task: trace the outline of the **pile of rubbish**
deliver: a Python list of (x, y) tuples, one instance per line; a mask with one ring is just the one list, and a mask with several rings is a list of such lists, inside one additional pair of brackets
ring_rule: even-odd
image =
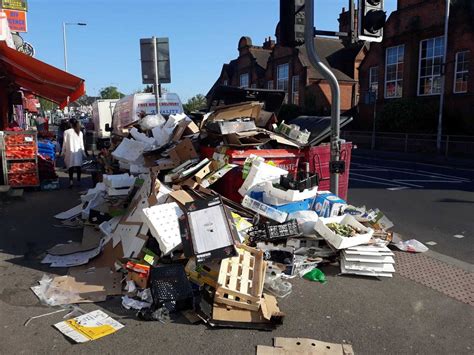
[[(319, 266), (340, 261), (341, 273), (390, 278), (395, 271), (393, 254), (387, 246), (393, 240), (392, 223), (381, 211), (352, 206), (331, 192), (318, 190), (319, 178), (304, 162), (291, 172), (257, 155), (249, 155), (241, 165), (229, 162), (226, 150), (233, 147), (272, 148), (280, 146), (302, 149), (310, 136), (308, 132), (292, 125), (286, 125), (269, 131), (271, 115), (263, 111), (261, 103), (252, 102), (223, 107), (203, 116), (199, 124), (185, 115), (171, 115), (167, 120), (160, 116), (147, 116), (127, 128), (130, 134), (110, 149), (121, 173), (104, 175), (102, 181), (82, 196), (80, 204), (55, 216), (60, 226), (83, 229), (83, 241), (57, 245), (49, 250), (42, 262), (52, 267), (69, 267), (67, 276), (54, 277), (46, 276), (32, 289), (43, 303), (52, 306), (105, 301), (107, 297), (121, 295), (123, 308), (135, 310), (137, 318), (167, 323), (177, 314), (182, 314), (192, 323), (203, 321), (212, 327), (231, 327), (255, 329), (275, 329), (285, 318), (277, 300), (292, 294), (292, 284), (289, 280), (298, 277), (322, 283), (328, 282)], [(227, 175), (225, 190), (232, 190), (232, 199), (223, 195), (218, 187)], [(114, 323), (114, 331), (121, 326)]]

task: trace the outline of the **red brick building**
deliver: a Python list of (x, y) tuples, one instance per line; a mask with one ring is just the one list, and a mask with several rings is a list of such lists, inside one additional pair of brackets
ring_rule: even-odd
[[(377, 106), (378, 118), (383, 118), (385, 107), (394, 102), (405, 102), (409, 105), (418, 105), (427, 113), (414, 117), (406, 117), (413, 122), (407, 124), (414, 130), (436, 130), (443, 69), (445, 0), (398, 0), (397, 9), (390, 15), (385, 26), (383, 43), (371, 44), (370, 50), (360, 65), (360, 77), (361, 103), (359, 107), (361, 121), (368, 127), (373, 119), (373, 105), (364, 103), (363, 97), (370, 89), (377, 92)], [(468, 129), (474, 130), (474, 82), (472, 74), (474, 70), (474, 0), (457, 0), (451, 7), (446, 63), (444, 70), (445, 75), (445, 108), (444, 113), (445, 129), (466, 134)], [(419, 125), (415, 123), (421, 119), (426, 123)]]
[[(277, 26), (275, 43), (269, 36), (261, 46), (254, 46), (250, 37), (242, 37), (238, 43), (239, 56), (223, 66), (219, 77), (213, 86), (224, 85), (243, 87), (278, 89), (287, 92), (286, 103), (297, 105), (309, 112), (320, 114), (330, 114), (331, 95), (329, 85), (317, 71), (312, 68), (307, 57), (305, 47), (291, 48), (280, 46)], [(360, 44), (351, 45), (340, 39), (320, 37), (314, 37), (315, 45), (324, 63), (334, 72), (341, 86), (341, 108), (343, 112), (353, 109), (357, 106), (359, 94), (358, 83), (358, 68), (364, 57), (367, 50), (365, 46)], [(340, 17), (341, 31), (347, 26), (348, 12), (343, 12)], [(208, 98), (212, 91), (211, 87)]]

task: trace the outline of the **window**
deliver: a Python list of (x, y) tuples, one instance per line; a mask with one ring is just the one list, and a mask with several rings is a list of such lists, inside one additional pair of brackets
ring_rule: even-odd
[(228, 80), (224, 80), (223, 83), (224, 86), (227, 86), (228, 84)]
[(470, 55), (470, 51), (464, 51), (456, 53), (455, 73), (454, 82), (454, 90), (453, 88), (454, 93), (466, 93), (468, 90), (468, 80)]
[(268, 81), (267, 84), (267, 89), (273, 90), (273, 81)]
[(370, 92), (375, 92), (375, 96), (377, 99), (378, 95), (378, 67), (377, 66), (369, 68), (369, 86), (368, 88)]
[(292, 79), (292, 103), (296, 105), (299, 105), (299, 76), (293, 76)]
[(435, 38), (420, 41), (420, 59), (419, 70), (418, 93), (419, 96), (428, 95), (433, 95), (440, 94), (441, 90), (441, 78), (444, 54), (444, 37), (439, 37)]
[(284, 102), (287, 103), (288, 101), (288, 92), (289, 72), (289, 64), (287, 63), (285, 64), (279, 65), (277, 68), (277, 89), (285, 91), (286, 93)]
[(385, 98), (398, 98), (402, 97), (403, 81), (404, 50), (404, 44), (399, 46), (391, 47), (386, 49), (386, 57), (385, 80)]
[(247, 73), (240, 75), (240, 87), (244, 88), (248, 88), (249, 86), (249, 74)]
[(253, 84), (252, 83), (251, 88), (257, 88), (257, 84)]

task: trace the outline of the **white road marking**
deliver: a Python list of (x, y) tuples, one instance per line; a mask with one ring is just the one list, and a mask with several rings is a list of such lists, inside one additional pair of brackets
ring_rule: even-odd
[(461, 239), (465, 237), (464, 235), (458, 234), (457, 235), (453, 235), (454, 238)]
[[(459, 170), (470, 171), (474, 171), (474, 169), (467, 168), (449, 167), (451, 166), (440, 165), (428, 163), (423, 163), (410, 161), (406, 161), (394, 159), (389, 159), (377, 158), (380, 160), (384, 161), (388, 161), (399, 162), (407, 164), (414, 164), (428, 166), (438, 167), (444, 169)], [(357, 155), (355, 155), (352, 157), (359, 159), (373, 160), (374, 158), (370, 157), (366, 157)]]
[(392, 181), (401, 182), (409, 182), (428, 183), (463, 183), (463, 181), (445, 180), (421, 180), (403, 179), (395, 179)]
[(350, 180), (351, 181), (358, 181), (372, 184), (388, 186), (396, 186), (395, 184), (391, 183), (382, 182), (372, 181), (365, 179), (355, 178), (351, 177)]
[(351, 172), (351, 175), (355, 175), (358, 176), (371, 179), (371, 180), (375, 180), (388, 182), (396, 186), (402, 185), (406, 186), (419, 188), (423, 188), (423, 186), (409, 183), (407, 182), (403, 182), (402, 184), (394, 184), (394, 182), (396, 183), (396, 181), (382, 178), (371, 176), (355, 173), (353, 174)]
[(410, 187), (406, 187), (400, 186), (401, 187), (397, 187), (387, 188), (387, 190), (393, 191), (397, 191), (401, 190), (410, 189)]
[(425, 244), (432, 246), (437, 245), (437, 242), (431, 241), (427, 241), (429, 242), (425, 242)]

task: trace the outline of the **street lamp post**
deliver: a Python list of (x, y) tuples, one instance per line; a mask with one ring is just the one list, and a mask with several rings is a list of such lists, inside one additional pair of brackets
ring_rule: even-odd
[(63, 36), (64, 54), (64, 65), (66, 73), (68, 71), (67, 52), (67, 45), (66, 30), (66, 26), (70, 25), (85, 26), (88, 24), (84, 23), (71, 23), (63, 22)]

